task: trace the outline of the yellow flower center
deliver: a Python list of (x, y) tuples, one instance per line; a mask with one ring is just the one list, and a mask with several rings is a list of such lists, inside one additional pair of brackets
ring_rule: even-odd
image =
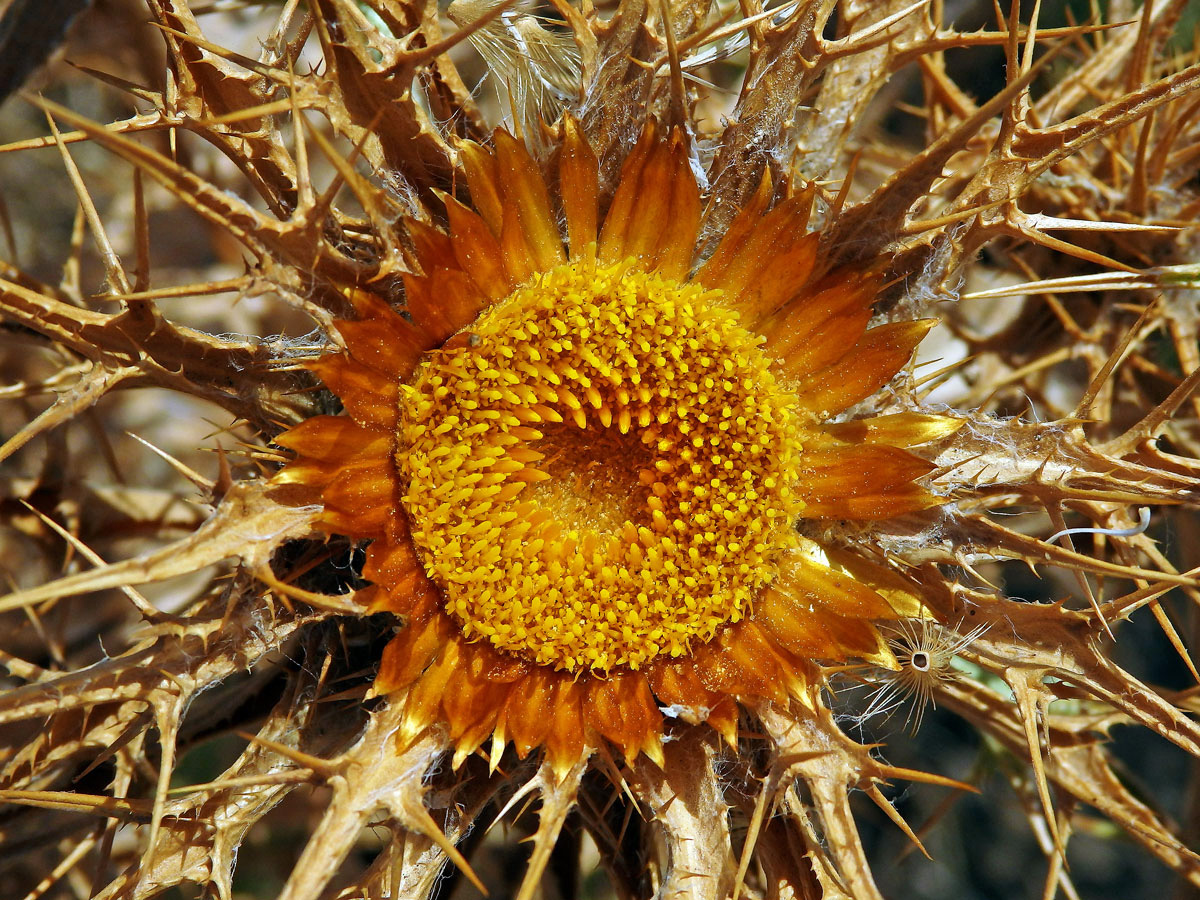
[(694, 641), (709, 641), (723, 624), (741, 620), (757, 592), (774, 577), (777, 553), (793, 545), (792, 521), (801, 504), (793, 495), (799, 446), (790, 398), (771, 374), (757, 338), (740, 325), (735, 314), (710, 303), (719, 293), (619, 265), (603, 268), (582, 260), (547, 271), (486, 312), (477, 322), (428, 356), (403, 392), (398, 463), (414, 543), (467, 639), (487, 639), (499, 650), (562, 671), (637, 669), (657, 657), (685, 655)]

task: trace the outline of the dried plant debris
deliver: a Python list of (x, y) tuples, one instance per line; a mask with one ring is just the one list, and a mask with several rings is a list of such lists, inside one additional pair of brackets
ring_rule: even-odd
[(1200, 602), (1200, 71), (1188, 2), (978, 5), (951, 18), (941, 2), (505, 2), (112, 0), (87, 10), (39, 85), (0, 115), (0, 476), (0, 895), (17, 898), (285, 897), (834, 897), (1011, 895), (1156, 897), (1200, 882), (1193, 769), (1200, 753), (1193, 603)]

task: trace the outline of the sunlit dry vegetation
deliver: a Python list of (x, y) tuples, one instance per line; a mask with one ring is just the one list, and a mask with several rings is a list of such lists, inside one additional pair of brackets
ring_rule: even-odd
[[(1200, 886), (1195, 603), (1200, 602), (1200, 75), (1187, 0), (959, 7), (943, 0), (513, 2), (112, 0), (81, 16), (64, 51), (0, 117), (0, 686), (0, 895), (16, 898), (285, 897), (648, 897), (1153, 896)], [(733, 308), (712, 335), (751, 334), (749, 409), (777, 410), (766, 381), (796, 393), (797, 425), (761, 433), (799, 497), (762, 498), (775, 469), (746, 489), (745, 510), (789, 517), (761, 555), (725, 541), (757, 567), (730, 591), (746, 607), (671, 647), (686, 663), (668, 688), (664, 650), (636, 635), (588, 669), (565, 649), (533, 658), (485, 629), (444, 637), (476, 614), (454, 596), (415, 495), (427, 436), (411, 421), (433, 360), (478, 359), (517, 326), (479, 310), (540, 300), (552, 273), (595, 275), (598, 255), (629, 290)], [(579, 430), (505, 468), (587, 523), (595, 496), (622, 506), (628, 409), (543, 387), (519, 429), (576, 415)], [(371, 466), (388, 471), (389, 506), (375, 507)]]

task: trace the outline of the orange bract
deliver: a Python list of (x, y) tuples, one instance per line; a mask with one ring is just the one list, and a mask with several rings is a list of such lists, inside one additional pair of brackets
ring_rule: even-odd
[(509, 740), (521, 756), (540, 746), (562, 774), (601, 742), (660, 761), (664, 716), (710, 725), (733, 742), (739, 705), (808, 697), (816, 660), (894, 662), (872, 622), (917, 613), (917, 601), (860, 562), (851, 564), (798, 534), (796, 519), (879, 519), (927, 508), (938, 501), (915, 482), (930, 466), (904, 449), (953, 431), (953, 419), (905, 414), (837, 424), (828, 421), (883, 386), (910, 357), (928, 323), (901, 323), (865, 330), (878, 284), (873, 276), (840, 271), (814, 277), (818, 235), (805, 233), (811, 195), (789, 196), (770, 209), (766, 182), (694, 274), (702, 206), (684, 139), (647, 128), (626, 162), (607, 212), (601, 221), (596, 158), (572, 121), (566, 121), (559, 161), (559, 204), (566, 220), (565, 242), (538, 166), (519, 142), (501, 130), (492, 151), (468, 143), (460, 153), (474, 208), (444, 196), (448, 233), (410, 222), (417, 271), (405, 277), (408, 319), (373, 294), (353, 293), (358, 319), (337, 323), (346, 353), (325, 356), (312, 367), (342, 400), (349, 416), (318, 416), (278, 438), (297, 455), (275, 481), (305, 487), (324, 503), (323, 529), (371, 542), (363, 575), (373, 583), (371, 610), (398, 613), (407, 625), (385, 650), (375, 692), (403, 695), (406, 741), (431, 727), (444, 728), (458, 763), (491, 736), (494, 762)]

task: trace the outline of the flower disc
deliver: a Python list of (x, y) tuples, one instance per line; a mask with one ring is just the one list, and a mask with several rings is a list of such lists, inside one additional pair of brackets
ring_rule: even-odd
[(791, 521), (802, 505), (794, 497), (799, 452), (792, 398), (777, 384), (757, 338), (740, 325), (735, 314), (712, 303), (720, 293), (621, 265), (604, 267), (586, 259), (554, 268), (509, 296), (427, 358), (401, 393), (401, 425), (396, 455), (415, 546), (467, 639), (485, 639), (502, 652), (565, 671), (635, 669), (662, 655), (678, 657), (746, 614), (756, 593), (774, 577), (774, 556), (794, 543)]

